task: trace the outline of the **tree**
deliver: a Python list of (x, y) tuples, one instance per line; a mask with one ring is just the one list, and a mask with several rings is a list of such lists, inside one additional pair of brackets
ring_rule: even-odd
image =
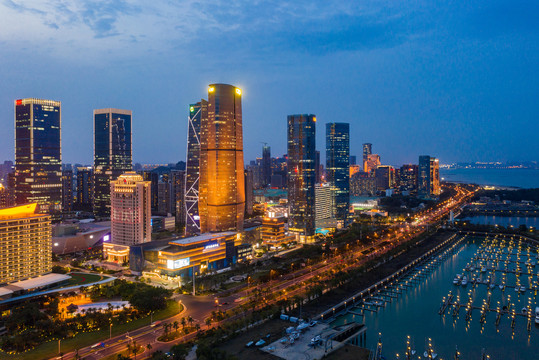
[(173, 326), (173, 327), (177, 333), (179, 326), (179, 325), (178, 321), (174, 321)]
[(188, 316), (187, 320), (190, 326), (192, 326), (192, 324), (194, 320), (191, 316)]
[(149, 342), (146, 346), (146, 347), (149, 352), (152, 348), (152, 346)]
[(187, 356), (189, 352), (189, 347), (185, 344), (178, 344), (171, 347), (170, 352), (172, 355), (172, 359), (175, 360), (184, 360), (186, 356)]
[(185, 328), (187, 322), (184, 316), (183, 318), (182, 316), (181, 321), (182, 328)]
[(210, 327), (212, 322), (211, 318), (207, 318), (205, 321), (206, 326), (207, 324), (208, 330)]

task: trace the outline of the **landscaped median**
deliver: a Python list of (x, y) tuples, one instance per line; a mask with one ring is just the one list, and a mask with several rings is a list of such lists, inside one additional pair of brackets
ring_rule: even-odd
[[(81, 332), (74, 337), (60, 341), (61, 352), (65, 354), (97, 343), (104, 340), (108, 339), (111, 331), (113, 337), (139, 328), (145, 326), (150, 325), (150, 321), (151, 317), (149, 315), (126, 323), (120, 324), (113, 324), (110, 330), (108, 326), (99, 330), (90, 332)], [(20, 353), (9, 354), (0, 351), (0, 358), (5, 359), (24, 360), (47, 359), (58, 355), (58, 339), (54, 339), (36, 347), (36, 348)], [(173, 300), (169, 300), (165, 309), (157, 311), (153, 314), (153, 321), (166, 319), (178, 314), (183, 310), (183, 305)]]

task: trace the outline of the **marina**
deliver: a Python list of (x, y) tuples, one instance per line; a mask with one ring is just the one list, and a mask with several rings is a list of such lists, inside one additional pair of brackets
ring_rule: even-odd
[(539, 342), (539, 305), (537, 293), (539, 286), (538, 245), (523, 238), (498, 235), (482, 235), (458, 234), (452, 241), (404, 271), (354, 297), (354, 301), (325, 314), (325, 318), (335, 327), (356, 322), (367, 326), (367, 346), (375, 357), (378, 352), (379, 341), (383, 343), (382, 355), (386, 359), (417, 359), (419, 355), (409, 357), (411, 348), (424, 358), (454, 359), (458, 354), (464, 359), (482, 359), (488, 355), (490, 359), (536, 359)]

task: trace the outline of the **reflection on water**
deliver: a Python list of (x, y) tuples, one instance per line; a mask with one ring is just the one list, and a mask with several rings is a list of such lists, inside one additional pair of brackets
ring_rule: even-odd
[(464, 221), (469, 221), (474, 224), (481, 225), (496, 225), (506, 227), (510, 225), (514, 227), (518, 227), (521, 225), (531, 226), (535, 228), (539, 225), (539, 217), (520, 217), (498, 216), (494, 216), (481, 215), (477, 216), (473, 216), (461, 219)]
[[(435, 350), (442, 359), (452, 359), (457, 345), (462, 355), (461, 359), (480, 359), (483, 347), (492, 359), (539, 359), (539, 328), (532, 323), (531, 332), (527, 332), (527, 318), (517, 315), (513, 332), (510, 319), (506, 314), (496, 328), (496, 312), (488, 312), (484, 323), (480, 322), (480, 310), (473, 310), (470, 321), (466, 321), (466, 313), (463, 307), (455, 317), (452, 308), (443, 315), (437, 315), (443, 298), (448, 296), (450, 290), (461, 303), (466, 303), (471, 298), (474, 306), (481, 307), (486, 300), (489, 287), (481, 283), (474, 287), (471, 283), (465, 287), (452, 285), (455, 274), (463, 274), (463, 269), (468, 265), (484, 239), (476, 239), (462, 243), (452, 255), (441, 261), (437, 267), (414, 287), (405, 292), (377, 312), (365, 312), (363, 316), (349, 314), (339, 317), (334, 323), (365, 322), (368, 328), (367, 343), (369, 348), (375, 348), (378, 332), (382, 333), (384, 356), (388, 359), (395, 359), (398, 352), (403, 359), (406, 345), (406, 338), (409, 334), (419, 355), (425, 350), (425, 343), (428, 338), (432, 339)], [(491, 292), (490, 307), (495, 308), (511, 302), (518, 311), (526, 306), (539, 307), (537, 293), (528, 290), (522, 295), (507, 287), (503, 293), (497, 285)], [(507, 285), (515, 284), (517, 278), (516, 274), (506, 274), (505, 279), (502, 272), (481, 273), (481, 265), (472, 273), (467, 273), (470, 278), (475, 277), (485, 280), (490, 275), (494, 283), (498, 284), (504, 281)], [(530, 277), (522, 274), (519, 278), (521, 284), (529, 286)], [(531, 280), (536, 284), (539, 265), (533, 269), (534, 275)], [(521, 255), (520, 260), (525, 262), (528, 258)], [(516, 256), (505, 255), (510, 259), (516, 260)], [(534, 249), (532, 255), (535, 260), (536, 253)], [(499, 268), (505, 268), (500, 263)], [(512, 266), (509, 262), (508, 269)]]

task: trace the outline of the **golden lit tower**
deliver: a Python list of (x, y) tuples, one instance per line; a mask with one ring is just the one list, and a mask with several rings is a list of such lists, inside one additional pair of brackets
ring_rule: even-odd
[(208, 90), (208, 105), (207, 116), (201, 119), (200, 134), (200, 165), (199, 200), (200, 232), (217, 232), (231, 230), (243, 230), (245, 203), (244, 172), (242, 127), (241, 90), (231, 85), (223, 84), (211, 84)]

